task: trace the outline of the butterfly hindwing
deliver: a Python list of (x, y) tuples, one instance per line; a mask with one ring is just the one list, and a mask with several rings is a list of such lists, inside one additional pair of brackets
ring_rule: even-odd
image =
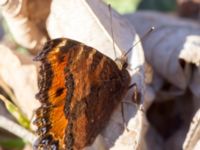
[(95, 49), (73, 40), (62, 38), (49, 41), (47, 43), (42, 51), (35, 59), (36, 60), (41, 61), (39, 84), (39, 92), (37, 96), (41, 103), (41, 107), (36, 112), (36, 118), (35, 123), (38, 127), (38, 132), (39, 137), (35, 145), (36, 149), (47, 149), (52, 147), (55, 149), (79, 150), (93, 143), (96, 136), (100, 133), (107, 123), (114, 109), (122, 99), (128, 88), (130, 80), (130, 77), (128, 73), (125, 69), (119, 70), (115, 62)]

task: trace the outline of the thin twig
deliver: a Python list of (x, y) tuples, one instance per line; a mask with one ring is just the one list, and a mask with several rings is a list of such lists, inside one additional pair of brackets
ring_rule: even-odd
[(0, 94), (0, 101), (1, 99), (4, 103), (7, 109), (17, 120), (22, 126), (28, 129), (30, 128), (30, 122), (28, 118), (26, 118), (26, 116), (22, 113), (20, 109), (11, 102), (4, 96)]
[(0, 75), (0, 85), (3, 89), (9, 96), (13, 102), (16, 102), (16, 98), (14, 94), (13, 93), (10, 88), (5, 82)]
[(21, 126), (14, 122), (1, 115), (0, 116), (0, 128), (2, 128), (12, 133), (26, 141), (30, 143), (31, 144), (33, 144), (34, 140), (35, 142), (36, 137), (35, 135)]

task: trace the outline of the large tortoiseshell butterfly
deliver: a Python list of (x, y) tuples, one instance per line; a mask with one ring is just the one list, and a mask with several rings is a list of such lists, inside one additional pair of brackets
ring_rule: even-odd
[(73, 40), (64, 38), (59, 38), (47, 42), (43, 49), (34, 59), (38, 61), (41, 61), (39, 83), (39, 92), (36, 96), (41, 103), (41, 107), (38, 108), (36, 112), (36, 119), (34, 122), (38, 127), (37, 133), (39, 137), (35, 143), (34, 148), (37, 149), (46, 149), (58, 150), (62, 149), (71, 150), (80, 150), (87, 146), (91, 145), (94, 141), (96, 137), (106, 125), (113, 111), (123, 98), (129, 87), (130, 80), (130, 76), (128, 72), (124, 61), (117, 61), (117, 63), (95, 49)]

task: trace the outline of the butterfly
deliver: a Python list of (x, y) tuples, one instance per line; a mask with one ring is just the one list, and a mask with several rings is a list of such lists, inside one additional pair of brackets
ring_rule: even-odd
[(40, 101), (41, 105), (36, 111), (36, 118), (34, 123), (38, 128), (36, 132), (39, 136), (34, 145), (34, 149), (50, 149), (55, 150), (59, 149), (74, 150), (79, 150), (92, 144), (99, 133), (104, 129), (108, 122), (112, 113), (116, 107), (122, 100), (129, 88), (130, 80), (130, 76), (126, 68), (127, 67), (126, 62), (122, 59), (118, 59), (114, 61), (95, 49), (80, 42), (71, 39), (63, 38), (60, 38), (51, 40), (46, 43), (42, 51), (33, 60), (41, 62), (39, 74), (39, 91), (36, 97)]

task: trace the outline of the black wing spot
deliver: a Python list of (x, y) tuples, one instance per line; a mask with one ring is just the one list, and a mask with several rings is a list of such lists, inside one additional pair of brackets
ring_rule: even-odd
[(62, 96), (62, 94), (64, 90), (64, 88), (58, 88), (56, 91), (56, 97), (59, 97), (61, 94)]

